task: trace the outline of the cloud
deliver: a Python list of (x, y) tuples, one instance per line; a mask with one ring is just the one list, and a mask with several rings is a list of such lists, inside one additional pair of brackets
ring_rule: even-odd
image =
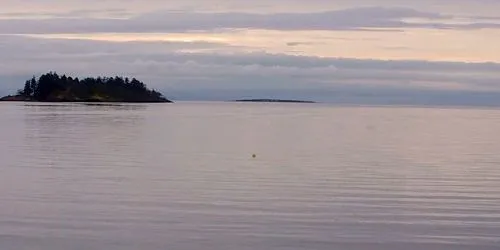
[(494, 15), (498, 15), (497, 9), (500, 5), (497, 0), (421, 0), (417, 1), (399, 0), (337, 0), (333, 1), (329, 0), (274, 0), (270, 1), (266, 0), (190, 0), (176, 1), (154, 0), (64, 0), (30, 0), (26, 1), (12, 0), (2, 0), (3, 5), (2, 9), (6, 11), (11, 11), (21, 9), (25, 10), (28, 9), (35, 11), (38, 9), (59, 10), (71, 10), (88, 8), (88, 5), (98, 9), (107, 8), (111, 6), (118, 6), (134, 12), (141, 12), (161, 9), (176, 10), (219, 11), (241, 11), (259, 13), (270, 13), (278, 11), (293, 12), (308, 12), (329, 9), (334, 9), (376, 5), (389, 7), (402, 6), (426, 11), (430, 10), (444, 12), (487, 13)]
[[(30, 19), (6, 19), (0, 20), (0, 33), (7, 34), (41, 34), (64, 33), (94, 33), (105, 32), (128, 33), (168, 32), (182, 32), (206, 30), (233, 29), (259, 29), (292, 31), (293, 30), (369, 30), (415, 28), (442, 29), (465, 29), (500, 28), (500, 24), (492, 21), (480, 20), (465, 24), (449, 23), (448, 21), (455, 17), (437, 13), (420, 11), (408, 8), (384, 7), (361, 7), (334, 11), (307, 13), (284, 13), (262, 14), (240, 13), (231, 12), (219, 13), (180, 12), (163, 11), (154, 12), (126, 19), (94, 18), (49, 18), (36, 20)], [(408, 19), (422, 19), (426, 22), (409, 22)]]
[[(436, 60), (448, 60), (499, 61), (490, 51), (497, 51), (497, 34), (500, 30), (499, 1), (495, 0), (425, 0), (408, 2), (404, 0), (382, 0), (374, 2), (370, 0), (272, 0), (193, 0), (175, 1), (153, 0), (66, 0), (31, 0), (27, 2), (12, 0), (5, 0), (0, 14), (0, 94), (13, 91), (27, 78), (52, 70), (79, 76), (98, 75), (126, 75), (138, 77), (155, 87), (165, 91), (169, 97), (180, 99), (208, 99), (223, 100), (247, 97), (280, 97), (351, 103), (496, 103), (500, 104), (500, 65), (493, 63), (470, 63), (388, 60), (367, 60), (343, 58), (324, 58), (338, 55), (363, 58), (422, 58)], [(76, 37), (105, 40), (112, 38), (119, 42), (67, 39), (42, 39), (33, 37)], [(25, 34), (31, 37), (13, 36), (1, 34)], [(173, 42), (182, 39), (194, 42)], [(301, 54), (310, 56), (294, 56), (289, 54)], [(157, 41), (164, 39), (171, 42)]]
[[(78, 76), (111, 75), (125, 75), (142, 79), (151, 86), (164, 91), (170, 96), (176, 99), (211, 99), (226, 100), (244, 97), (276, 97), (308, 99), (323, 101), (364, 103), (399, 102), (403, 100), (430, 99), (439, 104), (440, 96), (453, 96), (452, 99), (469, 95), (474, 96), (497, 96), (500, 104), (500, 64), (490, 63), (468, 63), (413, 61), (391, 61), (338, 58), (324, 58), (308, 56), (296, 56), (259, 52), (249, 53), (236, 49), (231, 52), (225, 52), (228, 48), (226, 44), (215, 43), (151, 42), (110, 42), (83, 40), (40, 39), (17, 36), (3, 36), (0, 42), (0, 53), (3, 59), (0, 63), (0, 92), (13, 91), (22, 84), (23, 79), (49, 71), (56, 71)], [(182, 52), (187, 49), (201, 49), (205, 52), (190, 53)]]
[(293, 47), (307, 45), (314, 45), (319, 43), (311, 42), (289, 42), (285, 44), (288, 45), (286, 46)]
[(106, 9), (81, 9), (69, 11), (57, 12), (42, 11), (34, 12), (0, 12), (0, 18), (9, 19), (48, 19), (52, 18), (56, 19), (63, 18), (93, 18), (97, 17), (106, 18), (121, 18), (130, 17), (134, 15), (126, 9), (122, 8), (108, 8)]

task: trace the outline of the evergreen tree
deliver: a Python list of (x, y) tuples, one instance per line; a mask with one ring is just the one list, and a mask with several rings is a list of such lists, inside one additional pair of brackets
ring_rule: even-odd
[(37, 81), (35, 77), (34, 77), (30, 80), (31, 96), (32, 98), (35, 94), (36, 88), (37, 90), (37, 85), (38, 85)]
[(26, 81), (23, 92), (23, 95), (26, 97), (30, 97), (32, 96), (32, 92), (33, 92), (31, 87), (31, 83), (28, 79), (28, 81)]

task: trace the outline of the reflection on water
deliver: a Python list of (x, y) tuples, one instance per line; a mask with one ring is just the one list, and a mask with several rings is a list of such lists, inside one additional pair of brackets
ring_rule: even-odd
[[(21, 106), (33, 108), (37, 110), (47, 110), (53, 112), (59, 110), (63, 111), (64, 110), (84, 110), (95, 111), (96, 109), (101, 110), (142, 110), (147, 109), (148, 105), (154, 105), (152, 104), (135, 104), (113, 103), (52, 103), (54, 104), (46, 103), (26, 103), (22, 104), (18, 104), (18, 106)], [(91, 108), (84, 109), (89, 106)]]
[(86, 105), (82, 104), (32, 105), (1, 103), (0, 160), (0, 249), (97, 249), (381, 249), (498, 249), (500, 226), (500, 147), (500, 136), (497, 132), (500, 115), (498, 110), (393, 108), (356, 108), (293, 104), (182, 103), (170, 105)]

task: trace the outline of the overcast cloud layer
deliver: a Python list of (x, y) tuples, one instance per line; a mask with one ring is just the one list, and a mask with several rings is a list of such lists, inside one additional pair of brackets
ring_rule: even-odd
[[(289, 98), (355, 104), (403, 104), (500, 105), (500, 54), (496, 55), (495, 50), (500, 51), (500, 13), (492, 12), (491, 8), (500, 6), (497, 0), (467, 1), (426, 0), (410, 4), (395, 0), (371, 1), (367, 0), (337, 1), (316, 0), (307, 2), (291, 0), (263, 1), (204, 1), (188, 0), (178, 4), (152, 0), (146, 1), (78, 1), (32, 0), (24, 2), (3, 0), (0, 4), (0, 95), (16, 90), (27, 77), (53, 71), (80, 76), (101, 75), (124, 75), (138, 77), (177, 100), (226, 100), (244, 98)], [(458, 7), (469, 8), (466, 13)]]
[[(306, 13), (285, 13), (263, 14), (235, 13), (236, 12), (218, 13), (181, 12), (160, 11), (144, 14), (134, 17), (120, 19), (114, 18), (88, 18), (79, 16), (80, 12), (58, 13), (45, 13), (46, 17), (42, 19), (28, 19), (26, 14), (21, 15), (22, 19), (13, 14), (11, 19), (0, 20), (0, 33), (7, 34), (41, 34), (64, 33), (95, 33), (100, 32), (117, 33), (182, 32), (203, 30), (232, 29), (257, 29), (280, 30), (363, 30), (386, 29), (421, 28), (434, 29), (462, 29), (466, 30), (487, 28), (500, 29), (500, 19), (487, 19), (483, 17), (469, 17), (463, 23), (453, 23), (454, 19), (466, 17), (447, 15), (431, 12), (423, 12), (408, 8), (368, 7), (370, 8), (356, 8), (333, 11)], [(110, 16), (117, 10), (108, 10)], [(410, 19), (419, 19), (420, 21), (410, 21)]]

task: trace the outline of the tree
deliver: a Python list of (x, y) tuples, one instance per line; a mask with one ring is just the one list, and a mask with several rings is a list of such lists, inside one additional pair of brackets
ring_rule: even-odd
[(28, 79), (28, 81), (26, 81), (23, 91), (23, 95), (26, 97), (31, 97), (33, 92), (32, 88), (31, 87), (31, 83)]
[(30, 86), (32, 93), (31, 91), (31, 96), (33, 97), (37, 88), (37, 86), (38, 84), (36, 79), (33, 75), (33, 77), (30, 81)]
[(131, 82), (132, 88), (139, 89), (143, 89), (145, 88), (144, 83), (141, 82), (134, 78), (133, 78)]

